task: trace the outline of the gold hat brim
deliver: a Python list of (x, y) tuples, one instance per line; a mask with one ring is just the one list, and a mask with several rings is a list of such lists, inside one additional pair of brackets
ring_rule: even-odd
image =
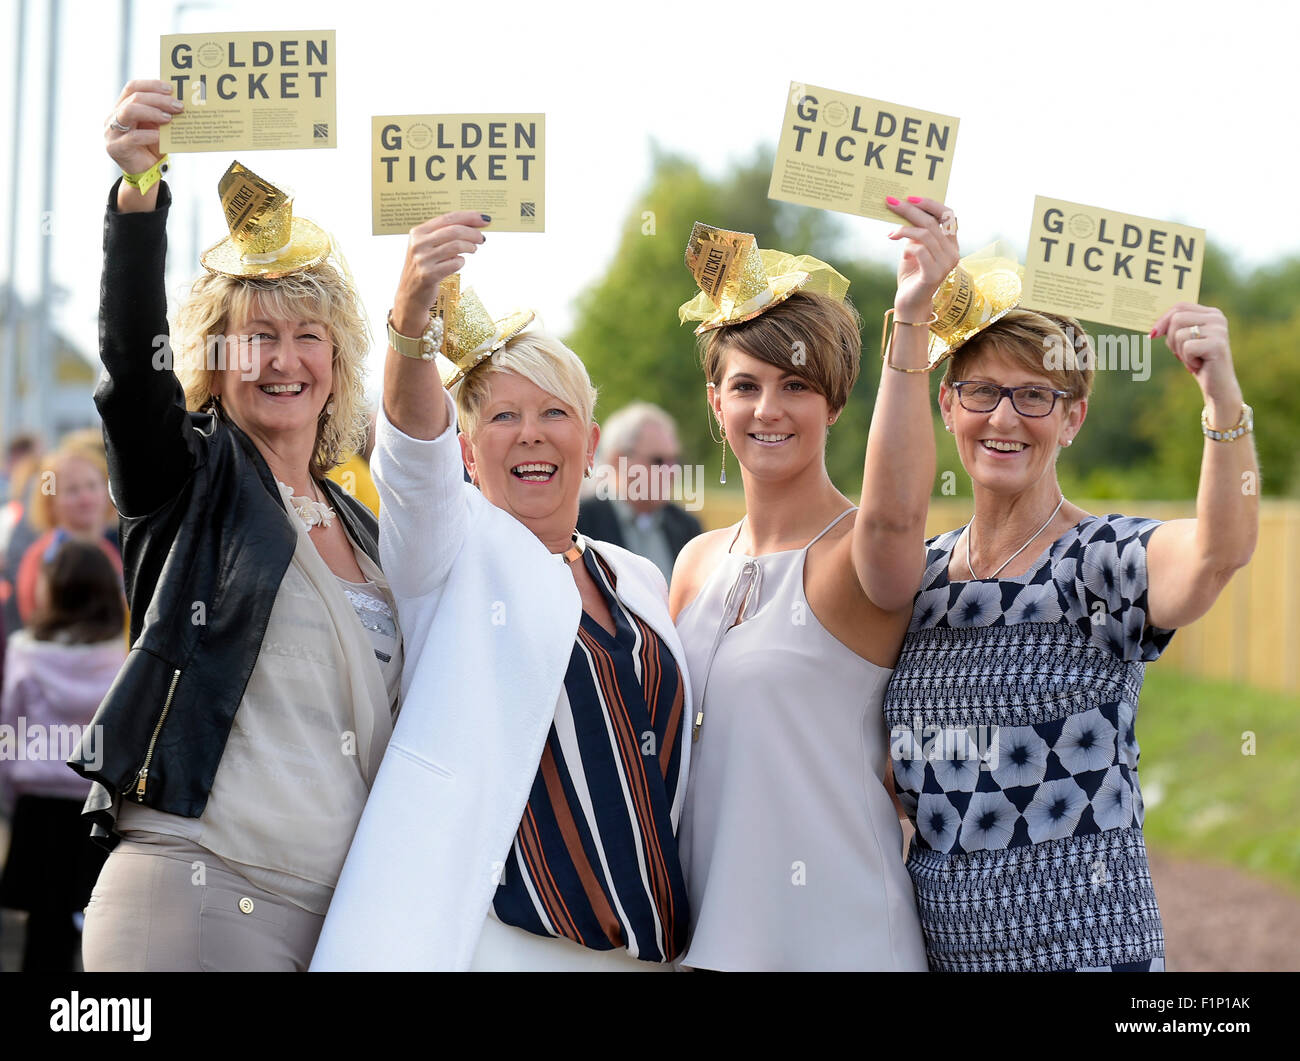
[(1023, 277), (1021, 269), (1014, 260), (1000, 260), (981, 262), (968, 260), (962, 263), (970, 270), (975, 288), (988, 303), (991, 311), (989, 315), (964, 326), (949, 334), (943, 334), (931, 329), (928, 359), (931, 369), (952, 355), (963, 345), (1019, 306), (1023, 296)]
[[(695, 336), (728, 325), (732, 325), (752, 320), (788, 298), (807, 284), (811, 274), (804, 272), (796, 272), (787, 274), (769, 277), (768, 281), (772, 296), (760, 305), (744, 313), (728, 316), (718, 310), (711, 316), (700, 323), (694, 331)], [(697, 298), (708, 298), (702, 292)]]
[(274, 279), (316, 267), (329, 257), (331, 250), (330, 237), (324, 230), (306, 218), (295, 216), (292, 222), (291, 238), (288, 250), (273, 262), (258, 264), (245, 262), (237, 245), (229, 236), (219, 241), (203, 252), (200, 259), (202, 266), (210, 272), (232, 277), (253, 277)]
[(461, 363), (455, 363), (444, 357), (439, 360), (439, 372), (445, 387), (450, 388), (456, 385), (474, 368), (504, 346), (513, 338), (524, 331), (534, 321), (536, 314), (531, 310), (517, 310), (494, 322), (495, 330), (494, 337), (463, 357)]

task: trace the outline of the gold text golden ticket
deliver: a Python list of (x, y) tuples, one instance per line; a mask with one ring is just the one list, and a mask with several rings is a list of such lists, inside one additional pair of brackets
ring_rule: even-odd
[(1205, 248), (1205, 231), (1197, 228), (1039, 196), (1035, 200), (1028, 247), (1024, 291), (1024, 304), (1035, 309), (1143, 331), (1149, 330), (1164, 311), (1178, 302), (1197, 302)]
[(925, 196), (941, 201), (945, 199), (958, 128), (957, 118), (799, 83), (791, 84), (769, 190), (769, 198), (896, 222), (900, 219), (885, 206), (885, 197)]
[(403, 234), (428, 219), (453, 210), (472, 210), (491, 215), (493, 231), (544, 232), (544, 114), (474, 114), (470, 115), (409, 115), (372, 117), (372, 231), (374, 235)]
[(185, 103), (185, 110), (160, 129), (161, 151), (174, 152), (328, 148), (336, 147), (336, 75), (335, 32), (331, 31), (251, 32), (161, 36), (161, 77), (172, 84), (176, 97)]

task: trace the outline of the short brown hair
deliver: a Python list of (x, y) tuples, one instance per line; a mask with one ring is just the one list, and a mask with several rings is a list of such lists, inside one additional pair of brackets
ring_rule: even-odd
[(709, 383), (720, 384), (725, 351), (733, 347), (773, 366), (793, 372), (827, 400), (832, 412), (839, 412), (846, 404), (859, 373), (861, 357), (860, 317), (850, 303), (817, 293), (801, 291), (751, 320), (707, 331), (700, 339), (701, 362)]
[(1026, 370), (1046, 376), (1056, 389), (1069, 392), (1071, 401), (1085, 399), (1090, 395), (1095, 373), (1095, 359), (1089, 338), (1078, 321), (1068, 317), (1022, 309), (1014, 309), (960, 347), (948, 361), (943, 381), (946, 386), (963, 379), (968, 368), (979, 356), (996, 350)]

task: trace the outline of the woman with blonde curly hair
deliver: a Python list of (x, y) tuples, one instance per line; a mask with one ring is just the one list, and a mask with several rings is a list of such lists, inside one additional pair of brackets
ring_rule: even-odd
[(96, 783), (85, 807), (98, 835), (117, 841), (87, 907), (83, 962), (88, 970), (302, 970), (310, 958), (346, 852), (392, 729), (402, 661), (394, 606), (378, 564), (377, 524), (372, 514), (324, 476), (365, 431), (361, 373), (369, 332), (357, 295), (325, 232), (293, 213), (290, 197), (235, 162), (219, 185), (231, 236), (203, 253), (203, 268), (168, 335), (163, 281), (169, 192), (159, 178), (158, 127), (183, 108), (164, 81), (131, 81), (105, 126), (108, 153), (124, 172), (107, 205), (100, 350), (106, 373), (95, 395), (105, 428), (111, 494), (119, 511), (131, 630), (131, 652), (70, 765)]

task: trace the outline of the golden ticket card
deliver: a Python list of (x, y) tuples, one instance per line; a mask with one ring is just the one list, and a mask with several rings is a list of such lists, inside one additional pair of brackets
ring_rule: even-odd
[(751, 234), (719, 229), (697, 221), (689, 238), (685, 258), (686, 264), (700, 287), (716, 305), (721, 302), (723, 289), (729, 277), (732, 264), (737, 255), (755, 245), (755, 237)]
[(959, 121), (952, 117), (792, 82), (768, 194), (770, 198), (895, 222), (900, 219), (886, 207), (885, 197), (925, 196), (941, 201), (945, 200)]
[(544, 232), (544, 155), (545, 123), (543, 114), (477, 114), (372, 116), (372, 231), (375, 235), (407, 233), (414, 226), (449, 211), (467, 209), (491, 215), (493, 231)]
[(1205, 247), (1205, 230), (1040, 196), (1035, 199), (1026, 263), (1024, 303), (1026, 307), (1147, 332), (1166, 309), (1180, 301), (1197, 302)]
[(336, 73), (335, 32), (331, 31), (250, 32), (161, 36), (161, 79), (172, 83), (176, 98), (184, 102), (185, 110), (159, 130), (162, 152), (185, 152), (283, 149), (332, 148), (336, 146)]

